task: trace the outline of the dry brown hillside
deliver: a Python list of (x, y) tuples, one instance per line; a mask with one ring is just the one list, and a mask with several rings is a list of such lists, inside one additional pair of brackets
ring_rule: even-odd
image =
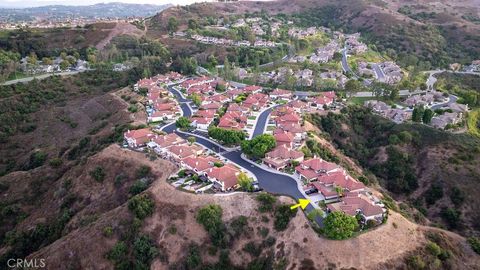
[[(160, 248), (161, 255), (152, 263), (152, 269), (168, 269), (168, 266), (183, 259), (186, 254), (187, 246), (194, 242), (204, 247), (210, 246), (207, 234), (195, 219), (196, 210), (208, 204), (219, 204), (223, 210), (223, 220), (227, 222), (241, 215), (247, 216), (251, 233), (242, 235), (235, 241), (230, 251), (230, 260), (236, 265), (243, 265), (253, 258), (241, 250), (247, 242), (262, 240), (259, 231), (262, 227), (267, 228), (276, 239), (274, 253), (275, 262), (286, 258), (290, 269), (375, 269), (394, 268), (405, 269), (409, 258), (415, 254), (423, 253), (426, 260), (429, 255), (425, 248), (430, 235), (434, 235), (444, 242), (443, 247), (447, 247), (453, 255), (448, 260), (453, 269), (476, 269), (480, 262), (480, 258), (471, 251), (463, 238), (455, 234), (414, 224), (394, 212), (386, 224), (350, 240), (342, 241), (327, 240), (317, 235), (312, 229), (304, 214), (299, 212), (291, 222), (287, 230), (279, 233), (274, 233), (271, 219), (268, 223), (261, 220), (263, 215), (257, 211), (254, 195), (240, 194), (227, 196), (195, 195), (176, 190), (166, 182), (166, 176), (174, 171), (175, 167), (168, 162), (159, 160), (149, 161), (144, 154), (121, 149), (117, 145), (112, 145), (96, 155), (89, 158), (81, 171), (71, 172), (71, 177), (76, 176), (73, 189), (85, 200), (90, 201), (90, 206), (78, 214), (85, 217), (88, 210), (97, 213), (96, 219), (82, 226), (78, 226), (79, 220), (71, 220), (66, 235), (35, 253), (29, 257), (45, 257), (51, 269), (57, 269), (67, 260), (73, 262), (73, 269), (112, 269), (112, 264), (103, 257), (118, 239), (106, 237), (103, 233), (104, 227), (111, 226), (115, 229), (122, 226), (122, 220), (128, 220), (130, 215), (125, 204), (115, 204), (120, 200), (114, 199), (120, 192), (113, 187), (111, 176), (119, 171), (127, 172), (142, 165), (150, 166), (156, 182), (146, 191), (154, 197), (156, 209), (153, 215), (145, 220), (142, 231), (152, 236), (156, 243)], [(85, 172), (99, 165), (107, 169), (107, 180), (101, 185), (93, 182)], [(202, 248), (202, 257), (204, 261), (215, 262), (217, 255), (208, 255), (207, 248)], [(290, 198), (280, 198), (281, 202), (292, 203)], [(174, 234), (170, 228), (175, 228)]]

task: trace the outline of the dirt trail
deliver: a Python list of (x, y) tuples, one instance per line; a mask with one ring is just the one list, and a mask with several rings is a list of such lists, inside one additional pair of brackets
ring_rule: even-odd
[(117, 22), (114, 28), (112, 29), (106, 29), (101, 31), (110, 31), (107, 37), (98, 43), (96, 46), (97, 49), (100, 50), (104, 49), (113, 38), (120, 35), (129, 35), (137, 37), (140, 37), (146, 34), (146, 27), (143, 31), (139, 29), (135, 26), (129, 23), (125, 22)]

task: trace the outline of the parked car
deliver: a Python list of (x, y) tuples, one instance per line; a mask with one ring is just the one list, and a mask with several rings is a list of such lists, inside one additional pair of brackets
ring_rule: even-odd
[(305, 194), (309, 195), (315, 193), (319, 191), (315, 188), (311, 188), (306, 190), (305, 189)]

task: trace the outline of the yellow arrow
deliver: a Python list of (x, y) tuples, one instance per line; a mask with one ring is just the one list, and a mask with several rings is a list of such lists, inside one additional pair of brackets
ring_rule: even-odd
[(291, 206), (290, 208), (293, 210), (294, 209), (300, 207), (303, 209), (305, 209), (310, 202), (308, 199), (299, 199), (299, 203)]

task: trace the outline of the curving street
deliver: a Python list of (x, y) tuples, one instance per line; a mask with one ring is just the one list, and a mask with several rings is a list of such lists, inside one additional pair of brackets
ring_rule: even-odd
[[(293, 198), (298, 201), (300, 198), (305, 199), (306, 197), (302, 189), (300, 190), (296, 179), (291, 176), (267, 170), (254, 163), (247, 161), (243, 159), (241, 150), (231, 150), (214, 143), (201, 135), (197, 134), (180, 132), (176, 130), (175, 123), (171, 123), (161, 128), (165, 132), (170, 133), (174, 132), (181, 137), (186, 139), (187, 137), (192, 136), (196, 137), (196, 142), (227, 159), (243, 169), (252, 173), (256, 177), (260, 187), (266, 191), (275, 194), (288, 196)], [(171, 86), (167, 89), (176, 97), (180, 104), (184, 116), (188, 117), (192, 115), (192, 111), (188, 105), (188, 100), (183, 97), (180, 92)], [(271, 108), (261, 113), (255, 127), (254, 136), (257, 136), (263, 133), (268, 117), (272, 110)], [(315, 209), (310, 203), (305, 210), (305, 211), (309, 212)], [(323, 218), (318, 217), (316, 220), (321, 227), (323, 223)]]

